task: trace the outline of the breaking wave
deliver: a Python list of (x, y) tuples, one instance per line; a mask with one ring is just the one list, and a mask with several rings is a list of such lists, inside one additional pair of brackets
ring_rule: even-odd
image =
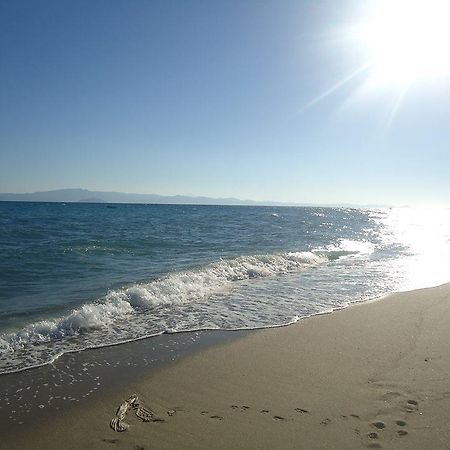
[[(39, 321), (28, 325), (20, 330), (0, 335), (0, 373), (12, 372), (44, 364), (54, 360), (64, 353), (95, 347), (117, 344), (170, 331), (184, 331), (192, 327), (188, 320), (176, 322), (173, 318), (180, 309), (190, 310), (197, 308), (201, 310), (203, 305), (209, 298), (225, 295), (235, 287), (237, 282), (298, 272), (305, 270), (341, 256), (331, 252), (287, 252), (278, 254), (245, 256), (227, 260), (223, 259), (200, 268), (174, 273), (147, 283), (136, 284), (123, 289), (110, 291), (105, 297), (94, 302), (87, 303), (63, 316)], [(198, 328), (219, 328), (210, 317), (205, 316), (203, 322), (197, 318), (194, 326)]]

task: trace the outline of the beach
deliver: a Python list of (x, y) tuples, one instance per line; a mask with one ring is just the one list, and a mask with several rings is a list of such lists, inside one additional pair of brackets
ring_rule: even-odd
[[(252, 332), (245, 336), (201, 349), (141, 376), (133, 382), (120, 384), (111, 392), (100, 392), (92, 401), (60, 412), (49, 411), (45, 418), (29, 426), (26, 433), (16, 431), (4, 434), (0, 445), (4, 448), (116, 448), (124, 449), (218, 448), (258, 448), (353, 449), (367, 448), (416, 449), (448, 449), (450, 441), (449, 417), (450, 397), (448, 378), (450, 367), (449, 341), (450, 289), (448, 285), (396, 294), (379, 300), (354, 306), (328, 314), (311, 317), (289, 326)], [(118, 406), (132, 394), (137, 394), (141, 404), (152, 410), (157, 421), (142, 422), (130, 407), (124, 420), (130, 427), (120, 434), (108, 426)]]
[(367, 449), (450, 450), (450, 165), (448, 113), (450, 106), (450, 1), (233, 1), (145, 1), (43, 2), (5, 0), (1, 4), (2, 53), (0, 131), (0, 450), (285, 450), (346, 450)]

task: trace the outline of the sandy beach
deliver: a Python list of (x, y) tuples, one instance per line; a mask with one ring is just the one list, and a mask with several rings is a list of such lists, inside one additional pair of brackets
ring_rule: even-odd
[(109, 1), (3, 0), (1, 4), (0, 136), (0, 450), (450, 450), (450, 126), (450, 0), (192, 1), (136, 0)]
[[(450, 284), (438, 287), (396, 294), (380, 300), (355, 306), (326, 315), (316, 316), (287, 327), (257, 331), (239, 339), (210, 347), (153, 371), (131, 384), (122, 385), (112, 393), (99, 396), (89, 404), (60, 413), (55, 412), (26, 430), (3, 436), (0, 446), (4, 448), (207, 449), (275, 449), (350, 449), (373, 448), (398, 449), (450, 449), (450, 388), (449, 384), (450, 358), (449, 348)], [(129, 429), (121, 433), (111, 430), (109, 423), (121, 403), (134, 393), (138, 395), (141, 404), (152, 410), (157, 421), (142, 422), (131, 408), (124, 417)]]

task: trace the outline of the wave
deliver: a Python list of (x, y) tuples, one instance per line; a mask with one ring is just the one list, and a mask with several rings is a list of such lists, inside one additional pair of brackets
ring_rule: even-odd
[[(155, 330), (147, 323), (157, 320), (161, 310), (167, 316), (169, 311), (180, 306), (193, 305), (207, 301), (211, 296), (223, 294), (233, 289), (236, 282), (297, 272), (316, 266), (332, 259), (323, 254), (308, 252), (286, 252), (277, 254), (243, 256), (232, 259), (223, 259), (200, 268), (172, 273), (162, 278), (146, 283), (136, 284), (122, 289), (110, 291), (104, 298), (85, 304), (66, 315), (29, 324), (20, 330), (0, 335), (0, 374), (8, 355), (10, 359), (29, 348), (37, 349), (41, 345), (61, 345), (76, 340), (77, 344), (66, 351), (60, 351), (58, 355), (78, 349), (104, 345), (109, 345), (169, 331), (171, 327)], [(146, 327), (141, 326), (139, 331), (131, 336), (122, 332), (138, 318), (140, 323), (147, 321)], [(47, 360), (52, 352), (47, 348), (45, 353)], [(88, 338), (97, 332), (98, 337), (94, 339)]]

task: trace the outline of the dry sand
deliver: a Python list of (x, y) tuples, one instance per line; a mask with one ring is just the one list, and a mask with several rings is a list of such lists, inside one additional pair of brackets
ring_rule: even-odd
[[(374, 448), (397, 449), (450, 449), (450, 284), (439, 287), (398, 294), (373, 302), (355, 306), (327, 315), (310, 318), (290, 327), (258, 331), (238, 340), (209, 348), (149, 374), (146, 378), (85, 408), (74, 411), (70, 417), (62, 416), (14, 438), (14, 442), (3, 440), (0, 444), (3, 448), (207, 449), (353, 449)], [(113, 432), (108, 425), (119, 404), (133, 393), (137, 393), (143, 403), (165, 421), (143, 423), (129, 410), (126, 419), (131, 428), (121, 433)]]

